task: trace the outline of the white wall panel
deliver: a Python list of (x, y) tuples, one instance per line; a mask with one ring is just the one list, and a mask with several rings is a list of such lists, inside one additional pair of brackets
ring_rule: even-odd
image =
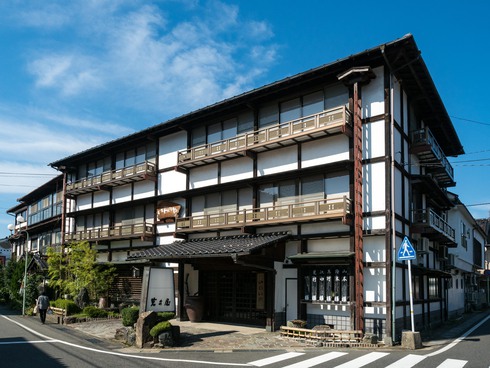
[(336, 238), (334, 239), (312, 239), (308, 240), (308, 252), (316, 252), (337, 251), (350, 251), (350, 238)]
[(172, 193), (182, 191), (186, 189), (186, 175), (182, 173), (173, 170), (161, 173), (158, 176), (159, 183), (158, 184), (158, 195)]
[(364, 296), (366, 302), (386, 302), (386, 268), (364, 268)]
[(408, 100), (405, 91), (403, 91), (403, 119), (404, 123), (403, 125), (405, 134), (409, 135), (409, 130), (410, 130), (408, 122)]
[(372, 69), (376, 75), (376, 78), (370, 81), (370, 83), (362, 87), (362, 98), (363, 114), (363, 118), (384, 114), (384, 82), (383, 67), (379, 67), (379, 68)]
[(302, 145), (302, 167), (305, 168), (349, 159), (349, 142), (348, 137), (341, 135), (337, 136), (304, 143)]
[(131, 184), (127, 184), (129, 185), (119, 186), (121, 187), (115, 187), (113, 190), (113, 204), (125, 202), (131, 200), (131, 194), (132, 188)]
[(279, 149), (261, 153), (258, 154), (257, 164), (258, 172), (258, 176), (262, 176), (287, 171), (294, 170), (298, 168), (297, 156), (297, 146), (287, 147), (288, 148)]
[(402, 210), (403, 196), (402, 185), (403, 179), (402, 174), (398, 168), (395, 168), (394, 177), (394, 184), (395, 188), (394, 193), (394, 205), (396, 214), (403, 216)]
[(110, 204), (110, 193), (107, 191), (96, 191), (98, 192), (94, 192), (94, 194), (93, 198), (94, 202), (93, 207), (95, 207), (106, 206)]
[(385, 216), (376, 216), (372, 217), (366, 217), (363, 219), (364, 223), (364, 229), (367, 230), (377, 230), (386, 229), (386, 221)]
[(385, 191), (386, 182), (385, 171), (385, 165), (383, 161), (379, 163), (367, 164), (363, 166), (363, 211), (368, 212), (386, 210)]
[(239, 158), (222, 162), (221, 167), (221, 182), (225, 183), (253, 177), (253, 160), (247, 157)]
[(368, 159), (385, 156), (385, 122), (381, 120), (363, 125), (363, 159)]
[(79, 195), (77, 198), (77, 210), (82, 210), (91, 208), (92, 204), (92, 194), (91, 193), (87, 194)]
[(396, 78), (392, 76), (393, 84), (393, 113), (395, 121), (399, 124), (401, 124), (401, 118), (402, 114), (401, 107), (401, 93), (402, 93), (400, 85)]
[(190, 188), (193, 189), (218, 184), (218, 164), (212, 164), (210, 165), (206, 165), (202, 167), (195, 168), (190, 170)]
[(177, 162), (177, 151), (187, 148), (187, 133), (183, 131), (176, 133), (170, 135), (161, 137), (159, 140), (159, 169), (167, 168), (171, 167), (176, 166)]
[(363, 240), (364, 258), (362, 259), (366, 262), (386, 262), (386, 253), (385, 236), (376, 236), (374, 237), (365, 237)]
[(313, 234), (333, 232), (338, 232), (349, 231), (349, 225), (344, 225), (340, 222), (314, 223), (301, 224), (301, 234)]
[(146, 181), (142, 181), (134, 183), (134, 192), (133, 199), (139, 199), (154, 196), (155, 192), (155, 184), (153, 181), (145, 180)]

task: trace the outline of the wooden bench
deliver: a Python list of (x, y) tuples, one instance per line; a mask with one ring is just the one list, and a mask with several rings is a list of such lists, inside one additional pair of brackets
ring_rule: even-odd
[(323, 344), (325, 346), (353, 346), (362, 344), (363, 338), (363, 334), (361, 330), (340, 330), (325, 328), (327, 329), (309, 329), (294, 327), (280, 326), (280, 332), (281, 336), (305, 341), (307, 343)]
[(66, 310), (62, 308), (50, 307), (46, 316), (46, 318), (53, 322), (55, 322), (59, 324), (64, 324), (64, 320), (66, 316)]

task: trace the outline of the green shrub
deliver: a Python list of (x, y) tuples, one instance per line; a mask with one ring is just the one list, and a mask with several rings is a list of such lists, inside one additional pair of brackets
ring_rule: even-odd
[(167, 321), (172, 319), (175, 317), (175, 313), (173, 312), (158, 312), (157, 315), (158, 316), (157, 318), (158, 322)]
[(168, 321), (164, 321), (157, 324), (150, 330), (150, 334), (152, 337), (156, 337), (160, 335), (162, 333), (171, 329), (172, 325)]
[(74, 301), (65, 299), (58, 299), (53, 302), (50, 302), (50, 305), (57, 308), (61, 308), (66, 310), (66, 315), (72, 315), (80, 312), (81, 311)]
[(122, 322), (124, 326), (133, 326), (136, 322), (139, 316), (139, 307), (127, 307), (129, 308), (125, 308), (121, 311), (122, 317)]
[(108, 311), (92, 306), (88, 306), (84, 308), (82, 313), (91, 318), (107, 318), (108, 316)]

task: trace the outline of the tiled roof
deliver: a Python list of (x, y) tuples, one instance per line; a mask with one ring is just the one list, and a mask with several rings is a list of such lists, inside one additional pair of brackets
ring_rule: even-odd
[(243, 235), (194, 239), (186, 241), (177, 241), (139, 252), (128, 257), (128, 260), (147, 258), (145, 259), (154, 258), (160, 259), (171, 258), (189, 258), (211, 256), (218, 256), (247, 253), (248, 254), (254, 251), (286, 239), (290, 235), (284, 231), (279, 233), (275, 233), (251, 235)]

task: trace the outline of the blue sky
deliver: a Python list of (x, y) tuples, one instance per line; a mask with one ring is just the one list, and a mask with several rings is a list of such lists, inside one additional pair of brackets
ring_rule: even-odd
[(417, 0), (408, 2), (380, 1), (376, 2), (304, 0), (300, 2), (285, 0), (202, 1), (198, 0), (89, 0), (69, 1), (5, 0), (0, 3), (0, 43), (2, 47), (0, 62), (0, 237), (8, 235), (7, 225), (14, 220), (4, 212), (16, 204), (16, 200), (57, 174), (47, 164), (90, 147), (140, 130), (240, 93), (399, 38), (408, 33), (413, 34), (467, 154), (450, 160), (455, 170), (457, 187), (450, 189), (458, 194), (475, 218), (490, 217), (490, 120), (487, 106), (490, 99), (488, 70), (490, 23), (488, 19), (490, 3), (480, 0), (469, 3), (449, 0), (443, 3)]

